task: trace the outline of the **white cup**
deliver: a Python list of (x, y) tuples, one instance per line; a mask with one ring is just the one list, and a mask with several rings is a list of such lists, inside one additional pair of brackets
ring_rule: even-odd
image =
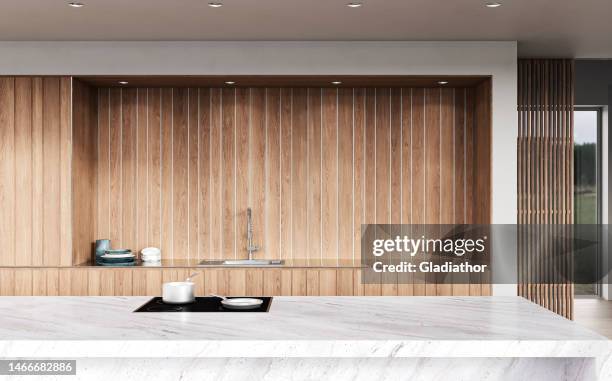
[(184, 304), (191, 303), (195, 301), (194, 290), (194, 282), (188, 282), (184, 281), (182, 282), (173, 282), (163, 283), (162, 292), (162, 299), (164, 303), (173, 304)]

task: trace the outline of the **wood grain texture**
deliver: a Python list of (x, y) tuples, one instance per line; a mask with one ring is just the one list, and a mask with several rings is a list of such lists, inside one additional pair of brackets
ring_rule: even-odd
[(197, 195), (198, 205), (198, 246), (197, 257), (201, 260), (211, 258), (211, 204), (211, 161), (210, 157), (211, 151), (211, 89), (198, 89), (198, 126), (199, 130), (198, 137), (198, 191)]
[[(519, 230), (518, 249), (518, 294), (569, 319), (574, 319), (574, 285), (563, 273), (572, 273), (573, 263), (569, 256), (558, 256), (558, 242), (553, 243), (552, 229), (570, 229), (574, 222), (573, 205), (574, 186), (573, 181), (573, 152), (574, 60), (550, 59), (519, 59), (518, 74), (519, 135), (518, 144), (518, 221), (520, 225), (530, 225), (528, 230)], [(476, 107), (476, 120), (485, 120), (490, 117), (490, 104), (484, 103)], [(478, 93), (487, 93), (492, 90), (484, 84), (474, 89)], [(531, 235), (536, 228), (538, 237), (544, 237), (537, 243)], [(476, 134), (479, 140), (489, 140), (491, 136)], [(489, 156), (491, 152), (485, 151), (476, 155)], [(571, 246), (569, 240), (560, 244)], [(567, 227), (557, 227), (553, 225), (567, 225)], [(487, 183), (479, 186), (486, 187)]]
[[(280, 201), (281, 187), (281, 178), (280, 174), (281, 168), (281, 121), (280, 106), (281, 96), (280, 89), (266, 89), (265, 116), (266, 121), (265, 178), (265, 215), (264, 228), (265, 232), (264, 243), (264, 255), (269, 258), (281, 258), (281, 232), (279, 223), (281, 215), (281, 205)], [(244, 146), (249, 146), (247, 142)]]
[(32, 165), (32, 265), (39, 266), (43, 264), (43, 232), (44, 226), (43, 217), (44, 199), (43, 201), (44, 186), (43, 163), (43, 151), (44, 147), (43, 136), (43, 119), (44, 115), (43, 104), (43, 82), (41, 77), (33, 77), (32, 82)]
[(13, 268), (0, 268), (0, 295), (12, 295), (27, 296), (38, 295), (109, 296), (113, 295), (130, 296), (161, 296), (162, 282), (181, 280), (193, 273), (199, 273), (194, 279), (196, 295), (200, 296), (212, 293), (236, 296), (321, 295), (336, 296), (363, 295), (363, 286), (360, 281), (360, 268), (302, 268), (286, 269), (236, 268), (232, 269), (222, 268), (134, 268), (56, 267), (51, 268), (15, 267)]
[[(263, 248), (254, 255), (264, 258), (285, 259), (289, 265), (356, 265), (360, 257), (360, 231), (362, 223), (432, 223), (457, 221), (457, 211), (464, 214), (464, 198), (457, 207), (456, 183), (463, 180), (466, 157), (456, 157), (454, 138), (468, 136), (464, 130), (473, 122), (465, 120), (465, 89), (333, 88), (228, 88), (220, 89), (166, 88), (162, 89), (100, 89), (99, 94), (99, 133), (101, 145), (109, 135), (110, 141), (125, 145), (115, 154), (100, 145), (98, 163), (99, 178), (98, 231), (104, 232), (105, 226), (130, 225), (115, 234), (116, 246), (128, 245), (136, 251), (148, 246), (161, 246), (165, 258), (246, 258), (246, 207), (252, 207), (256, 243)], [(150, 185), (145, 196), (133, 191), (135, 183), (127, 177), (141, 179)], [(136, 239), (143, 226), (150, 226), (145, 240)], [(110, 222), (105, 199), (110, 196)], [(115, 190), (124, 195), (119, 199), (113, 199)]]
[(0, 253), (0, 263), (11, 266), (16, 264), (15, 255), (15, 196), (16, 192), (15, 155), (15, 92), (15, 79), (11, 77), (6, 78), (0, 78), (0, 242), (5, 243), (5, 247)]
[[(266, 137), (267, 124), (266, 117), (266, 89), (250, 89), (249, 111), (250, 115), (249, 136), (245, 146), (237, 147), (240, 151), (248, 148), (248, 164), (247, 205), (243, 205), (243, 209), (236, 212), (236, 229), (235, 234), (242, 237), (246, 237), (246, 207), (252, 207), (254, 244), (260, 246), (260, 250), (254, 254), (266, 257), (272, 257), (266, 254), (266, 249), (263, 245), (265, 237), (265, 167)], [(249, 256), (246, 252), (246, 240), (242, 240), (243, 245), (236, 249), (235, 257), (242, 258)], [(236, 189), (236, 193), (244, 193), (244, 187), (242, 190)], [(290, 224), (286, 224), (286, 229), (290, 229)], [(290, 147), (290, 142), (284, 147)]]
[(291, 226), (292, 245), (291, 249), (294, 266), (306, 265), (308, 256), (307, 247), (308, 234), (306, 226), (308, 225), (307, 212), (307, 184), (308, 180), (307, 175), (308, 156), (307, 123), (308, 107), (307, 98), (307, 89), (294, 89), (292, 96), (292, 116), (291, 153), (292, 157), (291, 164)]
[(70, 266), (72, 262), (72, 200), (71, 173), (72, 147), (71, 118), (71, 79), (67, 77), (0, 77), (0, 241), (4, 245), (0, 257), (0, 266)]
[[(491, 156), (485, 147), (476, 152), (477, 143), (491, 139), (479, 125), (488, 123), (486, 103), (474, 99), (490, 96), (490, 90), (422, 88), (163, 88), (102, 88), (92, 92), (77, 81), (71, 96), (69, 80), (52, 77), (27, 80), (2, 79), (2, 110), (3, 158), (1, 195), (10, 197), (5, 212), (14, 223), (2, 225), (0, 233), (10, 238), (11, 251), (3, 253), (1, 265), (63, 266), (81, 262), (91, 254), (88, 247), (96, 238), (111, 238), (115, 247), (126, 246), (137, 251), (148, 245), (162, 248), (165, 259), (246, 258), (246, 207), (254, 208), (255, 243), (264, 246), (255, 256), (286, 259), (289, 265), (358, 265), (360, 257), (360, 228), (362, 223), (424, 223), (485, 221), (487, 212), (475, 212), (472, 194), (486, 190), (486, 181), (478, 184), (474, 172), (491, 170), (474, 164)], [(425, 285), (416, 280), (390, 280), (387, 285), (359, 285), (360, 275), (325, 268), (274, 272), (210, 272), (211, 279), (203, 279), (202, 289), (253, 292), (267, 290), (296, 294), (325, 294), (414, 295), (455, 293), (430, 278)], [(32, 292), (42, 292), (42, 283), (50, 293), (80, 292), (84, 284), (92, 294), (150, 293), (164, 274), (101, 270), (70, 275), (57, 271), (44, 272), (44, 283), (32, 273)], [(17, 203), (31, 208), (27, 216), (16, 216), (13, 209)], [(25, 177), (17, 177), (17, 162), (23, 157), (26, 164)], [(471, 294), (487, 294), (487, 287), (474, 283)], [(30, 195), (16, 195), (17, 183), (31, 189)], [(71, 200), (68, 228), (61, 226), (66, 219), (66, 200)], [(90, 210), (96, 215), (86, 223)], [(174, 271), (164, 276), (179, 276)]]
[(92, 237), (98, 237), (96, 224), (97, 220), (98, 182), (98, 133), (97, 90), (75, 80), (73, 84), (73, 104), (72, 129), (73, 141), (72, 145), (73, 157), (71, 180), (74, 193), (71, 207), (72, 213), (72, 224), (73, 246), (72, 255), (74, 265), (86, 263), (91, 260)]
[(321, 199), (322, 265), (334, 265), (338, 263), (338, 199), (340, 196), (337, 191), (338, 187), (338, 170), (339, 166), (338, 159), (338, 89), (323, 89), (322, 97), (321, 116), (322, 123), (321, 128), (322, 139), (321, 150), (321, 164), (322, 168), (321, 177)]
[[(236, 118), (235, 145), (236, 149), (235, 154), (235, 164), (236, 170), (234, 182), (235, 184), (235, 213), (234, 215), (235, 227), (236, 256), (247, 247), (247, 237), (245, 233), (245, 228), (244, 219), (239, 217), (246, 215), (246, 210), (250, 206), (249, 193), (239, 190), (249, 189), (251, 172), (249, 167), (250, 155), (249, 145), (251, 133), (250, 124), (250, 89), (236, 89)], [(267, 205), (266, 201), (259, 199), (266, 204), (257, 208), (259, 212), (258, 217), (261, 217), (257, 222), (261, 233), (265, 231), (266, 222), (260, 219), (265, 214), (264, 210)], [(265, 173), (265, 159), (259, 158), (258, 160), (260, 164), (257, 168), (255, 176), (262, 176), (261, 180), (262, 184), (266, 182)], [(259, 142), (259, 147), (265, 147), (266, 130), (268, 126), (266, 122), (263, 130), (259, 130), (260, 137), (263, 143)], [(268, 246), (266, 237), (260, 236), (257, 237), (265, 242), (258, 242), (259, 245)], [(260, 197), (267, 195), (265, 190), (261, 190), (256, 194)]]
[(292, 89), (280, 89), (279, 119), (280, 129), (280, 146), (279, 150), (280, 154), (279, 172), (280, 180), (280, 192), (279, 196), (280, 210), (279, 219), (275, 222), (279, 224), (280, 248), (280, 258), (284, 259), (286, 263), (291, 264), (293, 257), (292, 253), (291, 204), (291, 185), (292, 179), (291, 175), (292, 161), (291, 143), (292, 129)]
[(32, 138), (32, 85), (31, 78), (20, 77), (15, 79), (14, 87), (15, 91), (14, 118), (14, 138), (15, 152), (22, 153), (15, 157), (15, 212), (15, 265), (32, 265), (32, 208), (33, 204), (32, 195)]
[(59, 176), (60, 203), (59, 228), (60, 232), (59, 249), (60, 265), (65, 266), (72, 266), (72, 247), (73, 243), (72, 238), (72, 148), (73, 144), (72, 139), (72, 78), (68, 77), (59, 77), (59, 114), (60, 142), (59, 146), (60, 154), (60, 171)]

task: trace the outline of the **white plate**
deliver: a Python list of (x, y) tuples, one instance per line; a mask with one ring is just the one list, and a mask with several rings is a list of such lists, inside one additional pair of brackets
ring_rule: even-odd
[(120, 258), (132, 258), (136, 256), (133, 254), (105, 254), (100, 257), (102, 258), (107, 258), (111, 259)]
[(231, 299), (226, 299), (221, 301), (223, 307), (230, 309), (239, 310), (247, 310), (259, 308), (263, 304), (263, 300), (254, 298), (233, 298)]

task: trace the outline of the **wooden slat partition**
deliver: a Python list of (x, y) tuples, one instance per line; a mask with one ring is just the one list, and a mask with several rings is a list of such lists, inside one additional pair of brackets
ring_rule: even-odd
[(72, 262), (71, 170), (72, 154), (71, 109), (71, 77), (0, 77), (0, 246), (0, 266), (70, 266)]
[[(518, 93), (519, 127), (518, 150), (518, 223), (525, 225), (538, 225), (539, 237), (549, 237), (551, 232), (547, 225), (573, 224), (573, 118), (574, 96), (574, 60), (558, 59), (519, 59), (518, 74), (519, 82)], [(556, 256), (551, 241), (535, 242), (531, 234), (519, 234), (519, 294), (567, 318), (573, 318), (573, 283), (564, 280), (542, 282), (541, 278), (550, 280), (560, 270), (570, 272), (572, 264), (566, 256)]]

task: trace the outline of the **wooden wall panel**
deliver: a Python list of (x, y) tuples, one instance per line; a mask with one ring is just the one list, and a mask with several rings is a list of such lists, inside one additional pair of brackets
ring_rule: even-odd
[(221, 258), (221, 239), (222, 235), (221, 226), (222, 197), (221, 188), (222, 184), (221, 165), (223, 149), (222, 151), (221, 108), (222, 108), (221, 89), (211, 89), (210, 112), (211, 116), (210, 121), (210, 150), (209, 154), (210, 174), (210, 190), (211, 194), (210, 201), (210, 233), (211, 237), (210, 254), (209, 259), (217, 259)]
[(15, 196), (16, 192), (15, 155), (15, 100), (16, 96), (15, 91), (15, 78), (0, 78), (0, 214), (0, 240), (4, 245), (4, 249), (0, 251), (0, 263), (7, 265), (15, 265), (16, 261), (15, 256)]
[(83, 267), (79, 268), (0, 268), (0, 295), (12, 295), (29, 296), (36, 295), (111, 296), (115, 295), (138, 296), (161, 296), (162, 282), (175, 281), (182, 279), (193, 273), (200, 274), (193, 279), (196, 284), (196, 295), (203, 295), (214, 293), (233, 296), (246, 295), (258, 296), (297, 295), (353, 295), (355, 288), (354, 284), (358, 279), (358, 270), (353, 268), (339, 269), (331, 269), (315, 268), (307, 270), (303, 269), (263, 269), (259, 268), (241, 269), (163, 268), (126, 268), (106, 268)]
[[(467, 188), (474, 188), (472, 172), (476, 167), (470, 160), (485, 158), (466, 153), (473, 148), (474, 110), (474, 93), (467, 89), (311, 88), (166, 89), (134, 89), (136, 97), (123, 90), (100, 90), (100, 134), (114, 136), (113, 129), (120, 129), (125, 139), (126, 126), (113, 124), (113, 102), (123, 105), (123, 123), (134, 123), (125, 116), (127, 111), (136, 117), (135, 137), (142, 136), (142, 128), (148, 132), (147, 146), (134, 145), (135, 156), (126, 154), (116, 160), (122, 167), (109, 170), (116, 177), (100, 184), (100, 196), (133, 184), (120, 180), (128, 174), (149, 173), (148, 224), (153, 225), (147, 242), (117, 241), (115, 247), (128, 245), (137, 250), (150, 245), (161, 246), (165, 258), (246, 258), (246, 207), (254, 209), (255, 243), (263, 247), (255, 255), (262, 258), (285, 259), (289, 265), (327, 265), (353, 266), (360, 262), (360, 228), (362, 223), (405, 223), (472, 222), (472, 198), (467, 199)], [(144, 214), (138, 212), (137, 197), (124, 197), (111, 207), (135, 217), (134, 226), (139, 227)], [(100, 226), (109, 225), (106, 212), (98, 216)], [(148, 152), (149, 160), (138, 160), (139, 151)], [(106, 119), (111, 119), (110, 131), (104, 131)], [(107, 155), (105, 148), (100, 147), (101, 156)]]
[[(560, 280), (558, 273), (572, 272), (573, 262), (568, 256), (558, 255), (551, 240), (556, 239), (547, 225), (573, 225), (573, 146), (574, 60), (538, 59), (519, 60), (518, 73), (519, 136), (518, 143), (518, 222), (522, 225), (533, 225), (530, 229), (541, 229), (543, 239), (539, 242), (531, 241), (530, 232), (519, 232), (518, 269), (519, 277), (518, 294), (572, 320), (574, 292), (572, 282), (564, 275)], [(485, 92), (491, 89), (478, 87), (476, 91)]]
[(338, 264), (338, 200), (339, 194), (337, 193), (338, 179), (338, 106), (338, 89), (323, 89), (321, 115), (322, 124), (321, 128), (322, 132), (321, 157), (322, 162), (321, 185), (321, 200), (322, 262), (326, 266)]
[[(237, 210), (234, 215), (235, 223), (235, 234), (242, 237), (246, 237), (246, 207), (252, 207), (254, 244), (261, 248), (256, 254), (265, 257), (271, 257), (265, 253), (267, 248), (263, 246), (265, 235), (265, 161), (267, 120), (266, 119), (266, 89), (249, 89), (249, 105), (248, 109), (250, 117), (248, 142), (244, 145), (235, 149), (244, 150), (248, 148), (248, 177), (246, 187), (248, 196), (246, 205), (242, 205), (243, 210)], [(241, 247), (236, 247), (234, 255), (237, 259), (245, 257), (246, 247), (246, 239), (243, 238)], [(287, 231), (291, 230), (291, 222), (285, 225)], [(292, 167), (286, 167), (285, 171), (290, 173)], [(290, 139), (284, 147), (291, 147)], [(291, 124), (291, 113), (286, 120)], [(245, 190), (236, 189), (236, 193), (241, 193)], [(286, 191), (290, 192), (289, 186)], [(242, 110), (247, 111), (246, 107)]]
[[(280, 174), (281, 168), (281, 151), (280, 98), (281, 94), (280, 89), (266, 89), (265, 114), (266, 123), (265, 176), (265, 218), (264, 225), (265, 235), (263, 239), (264, 251), (263, 255), (267, 258), (281, 258), (281, 232), (279, 223), (281, 215), (281, 205), (280, 201), (281, 183), (281, 178)], [(248, 147), (248, 141), (244, 144)], [(242, 244), (241, 248), (247, 246)]]
[(51, 265), (60, 262), (60, 252), (57, 248), (61, 239), (60, 222), (61, 205), (60, 194), (60, 176), (61, 172), (60, 165), (60, 87), (59, 78), (48, 77), (43, 79), (43, 107), (45, 116), (43, 118), (43, 139), (44, 143), (43, 156), (43, 180), (45, 185), (43, 198), (44, 202), (43, 216), (44, 220), (44, 235), (43, 239), (44, 251), (43, 265)]
[(322, 193), (322, 125), (321, 111), (322, 101), (322, 89), (308, 88), (307, 141), (307, 153), (308, 157), (307, 170), (308, 181), (307, 188), (307, 197), (308, 201), (307, 212), (307, 243), (308, 265), (322, 265), (322, 221), (321, 217), (322, 211), (322, 205), (321, 201)]
[(365, 285), (365, 289), (378, 290), (378, 293), (364, 292), (364, 286), (361, 282), (361, 269), (352, 267), (340, 268), (232, 268), (115, 268), (73, 267), (24, 268), (15, 267), (11, 268), (0, 268), (0, 296), (58, 296), (160, 296), (163, 282), (183, 280), (192, 273), (200, 274), (193, 279), (196, 284), (196, 295), (201, 296), (213, 293), (231, 296), (283, 296), (344, 296), (381, 295), (381, 285)]
[(291, 164), (291, 227), (292, 245), (291, 250), (293, 261), (293, 265), (300, 266), (306, 265), (308, 256), (307, 248), (308, 232), (306, 227), (308, 223), (307, 216), (307, 184), (308, 180), (307, 173), (308, 156), (307, 123), (308, 107), (307, 98), (307, 89), (293, 89), (292, 104), (292, 117), (291, 152), (292, 157)]
[(60, 263), (63, 267), (72, 265), (72, 156), (72, 78), (68, 77), (59, 77), (59, 114), (60, 142), (59, 147), (60, 171), (59, 175), (60, 207), (59, 226), (60, 234), (59, 249)]
[(121, 99), (119, 103), (121, 117), (119, 119), (120, 126), (118, 156), (120, 178), (118, 199), (121, 207), (118, 221), (121, 228), (120, 236), (123, 244), (119, 247), (133, 247), (136, 243), (136, 188), (135, 190), (136, 170), (136, 131), (138, 122), (137, 119), (137, 89), (121, 89)]
[(71, 167), (72, 156), (71, 109), (71, 79), (67, 77), (0, 77), (0, 239), (3, 249), (0, 253), (0, 266), (28, 266), (32, 265), (67, 266), (72, 264)]
[[(161, 215), (162, 197), (161, 181), (162, 169), (161, 165), (162, 159), (162, 150), (161, 146), (162, 142), (161, 93), (161, 89), (146, 89), (146, 109), (147, 147), (148, 157), (146, 163), (146, 169), (148, 180), (146, 188), (147, 196), (147, 216), (149, 227), (147, 238), (147, 242), (142, 245), (150, 245), (156, 247), (161, 247), (162, 233)], [(98, 151), (102, 152), (104, 148), (100, 146)], [(99, 196), (99, 203), (103, 199)], [(103, 219), (99, 217), (99, 221), (103, 221)]]
[(43, 231), (44, 227), (43, 220), (43, 215), (44, 203), (43, 198), (44, 186), (43, 163), (43, 150), (44, 146), (43, 137), (43, 122), (44, 114), (42, 98), (43, 88), (43, 82), (41, 77), (32, 78), (32, 185), (32, 265), (39, 266), (43, 264)]
[[(236, 255), (242, 250), (247, 247), (247, 238), (246, 234), (239, 234), (244, 231), (244, 221), (239, 218), (244, 215), (251, 202), (248, 193), (240, 190), (248, 189), (251, 173), (249, 169), (250, 151), (247, 147), (249, 147), (250, 135), (250, 106), (251, 94), (249, 89), (236, 89), (236, 130), (235, 143), (236, 149), (235, 153), (236, 159), (235, 164), (236, 168), (235, 187), (235, 212), (234, 216), (236, 237)], [(265, 169), (266, 160), (260, 156), (255, 176), (261, 176), (260, 180), (262, 184), (266, 184)], [(265, 146), (267, 123), (261, 135), (263, 144), (259, 143), (259, 147)], [(258, 207), (258, 212), (264, 215), (265, 204)], [(265, 189), (257, 193), (260, 197), (265, 195)], [(266, 227), (258, 226), (259, 232), (264, 232)], [(258, 236), (263, 242), (265, 237)], [(266, 224), (260, 218), (260, 224)], [(264, 242), (257, 243), (261, 246)], [(265, 110), (263, 110), (264, 116), (265, 119)]]
[[(98, 94), (97, 135), (97, 190), (97, 197), (96, 201), (97, 205), (96, 222), (97, 230), (96, 239), (110, 239), (110, 154), (110, 139), (111, 135), (110, 126), (110, 89), (98, 89)], [(77, 258), (81, 256), (85, 256), (85, 254), (78, 254)]]
[(198, 215), (198, 235), (197, 258), (200, 260), (210, 258), (211, 252), (211, 179), (210, 174), (211, 162), (210, 158), (211, 146), (211, 115), (210, 111), (211, 99), (211, 89), (198, 89), (198, 176), (198, 190), (196, 194), (198, 203), (197, 211)]
[[(22, 153), (15, 163), (16, 190), (32, 190), (32, 79), (25, 77), (15, 78), (14, 91), (15, 89), (14, 122), (16, 127), (14, 131), (14, 139), (15, 151)], [(15, 250), (16, 256), (15, 265), (32, 265), (32, 209), (33, 203), (31, 191), (16, 191), (15, 198)]]
[(97, 220), (98, 180), (98, 135), (96, 126), (98, 122), (97, 101), (97, 90), (74, 79), (72, 128), (73, 144), (73, 160), (71, 180), (74, 192), (72, 206), (73, 263), (77, 265), (87, 263), (91, 258), (90, 254), (92, 247), (91, 237), (99, 237), (96, 224)]
[[(2, 224), (0, 232), (14, 248), (4, 253), (0, 265), (69, 266), (72, 241), (65, 238), (74, 236), (74, 260), (81, 263), (90, 255), (87, 239), (111, 238), (114, 246), (139, 250), (146, 246), (161, 246), (165, 258), (246, 258), (246, 206), (254, 209), (255, 243), (264, 247), (255, 256), (286, 259), (291, 266), (358, 266), (360, 259), (360, 227), (362, 223), (405, 223), (472, 222), (474, 214), (470, 189), (479, 189), (473, 180), (474, 160), (486, 157), (472, 152), (477, 110), (473, 92), (466, 89), (345, 89), (327, 88), (293, 89), (235, 88), (213, 89), (171, 88), (98, 89), (95, 93), (76, 86), (74, 111), (69, 106), (69, 82), (54, 77), (20, 82), (3, 78), (0, 100), (4, 106), (0, 118), (4, 140), (1, 195), (13, 198), (19, 180), (33, 191), (18, 202), (32, 205), (31, 220), (29, 235), (31, 243), (18, 242), (14, 226), (28, 224), (16, 218), (12, 209), (2, 212), (17, 225)], [(316, 269), (264, 272), (209, 272), (216, 280), (202, 282), (202, 289), (229, 290), (249, 292), (266, 289), (295, 294), (324, 294), (415, 295), (452, 293), (430, 278), (423, 284), (360, 285), (355, 270)], [(127, 272), (121, 270), (87, 269), (87, 277), (50, 270), (32, 272), (31, 292), (62, 293), (85, 292), (99, 295), (150, 292), (164, 278), (153, 270)], [(71, 227), (62, 227), (70, 187), (63, 183), (74, 154), (74, 181), (87, 171), (89, 177), (75, 186), (75, 204), (88, 206), (73, 211)], [(31, 148), (25, 157), (32, 179), (16, 178), (16, 157), (25, 145)], [(16, 246), (28, 254), (40, 248), (43, 256), (27, 255), (17, 261)], [(31, 108), (29, 120), (27, 109), (12, 113), (16, 103)], [(73, 117), (72, 134), (65, 131), (71, 113)], [(81, 226), (90, 211), (97, 216)], [(19, 283), (29, 283), (24, 272)], [(95, 129), (80, 129), (85, 122)], [(38, 215), (34, 205), (44, 206)], [(94, 201), (88, 205), (86, 191)], [(42, 182), (33, 174), (42, 173)]]
[[(169, 89), (165, 88), (161, 90), (161, 135), (160, 139), (161, 151), (161, 221), (161, 248), (168, 259), (174, 257), (173, 203), (174, 196), (173, 177), (173, 161), (174, 135), (173, 131), (174, 123), (174, 89)], [(116, 247), (122, 247), (126, 245), (122, 240), (113, 244)]]

